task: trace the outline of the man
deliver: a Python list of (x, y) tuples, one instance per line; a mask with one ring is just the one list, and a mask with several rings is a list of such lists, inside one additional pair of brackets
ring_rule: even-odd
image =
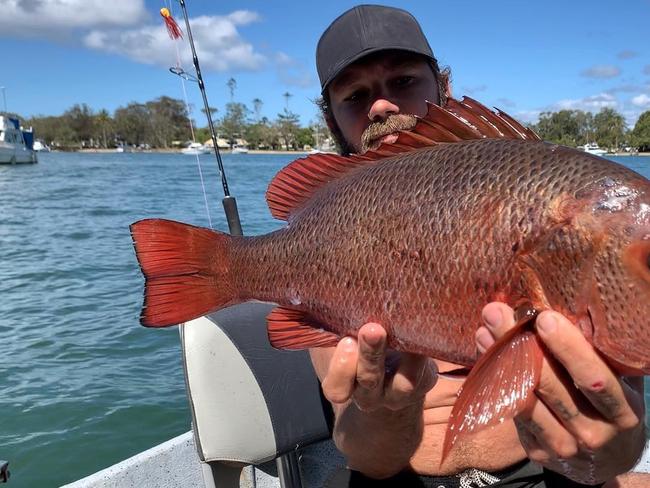
[[(607, 366), (575, 326), (557, 312), (542, 312), (536, 321), (537, 332), (548, 350), (535, 405), (514, 420), (482, 432), (455, 449), (441, 466), (441, 448), (448, 419), (463, 377), (457, 365), (386, 349), (386, 333), (380, 324), (364, 324), (356, 338), (343, 338), (336, 348), (311, 349), (311, 356), (322, 387), (335, 412), (334, 441), (347, 458), (350, 471), (338, 473), (330, 486), (365, 486), (373, 480), (381, 479), (379, 486), (461, 486), (482, 486), (504, 479), (502, 486), (537, 487), (599, 485), (633, 468), (645, 445), (643, 387), (642, 378), (621, 379)], [(326, 120), (344, 153), (359, 153), (396, 140), (396, 130), (411, 128), (415, 123), (414, 115), (422, 116), (427, 112), (425, 99), (443, 105), (450, 94), (448, 71), (441, 71), (418, 22), (408, 13), (400, 9), (364, 5), (347, 11), (330, 25), (319, 41), (316, 58), (323, 96), (321, 104)], [(485, 325), (476, 332), (477, 349), (482, 352), (514, 325), (514, 311), (502, 303), (489, 303), (482, 312)]]

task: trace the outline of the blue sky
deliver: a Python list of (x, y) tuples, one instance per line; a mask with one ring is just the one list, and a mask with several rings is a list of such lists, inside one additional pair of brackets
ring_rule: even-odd
[[(383, 2), (407, 9), (418, 18), (440, 63), (451, 67), (454, 96), (469, 95), (490, 106), (497, 106), (523, 121), (534, 122), (541, 111), (569, 108), (597, 112), (602, 107), (611, 107), (622, 113), (631, 126), (650, 104), (650, 0), (603, 1), (444, 1)], [(168, 40), (158, 10), (169, 5), (178, 21), (183, 20), (176, 0), (0, 0), (0, 86), (4, 86), (8, 110), (24, 115), (59, 115), (76, 103), (86, 103), (95, 110), (104, 108), (110, 111), (134, 101), (146, 102), (162, 95), (185, 99), (180, 79), (166, 70), (177, 63), (177, 50), (185, 70), (192, 70), (188, 44)], [(320, 94), (314, 59), (315, 46), (323, 30), (338, 15), (357, 3), (346, 1), (220, 1), (186, 0), (210, 103), (219, 109), (218, 117), (231, 96), (225, 82), (232, 77), (238, 82), (233, 99), (253, 108), (252, 99), (259, 98), (264, 102), (260, 113), (272, 119), (286, 107), (284, 93), (290, 92), (289, 108), (300, 115), (303, 125), (315, 119), (316, 109), (312, 101)], [(187, 95), (199, 125), (205, 125), (200, 95), (195, 84), (186, 84)]]

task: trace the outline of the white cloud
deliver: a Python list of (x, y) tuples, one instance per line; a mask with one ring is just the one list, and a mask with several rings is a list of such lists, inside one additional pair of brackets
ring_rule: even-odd
[(274, 54), (273, 59), (278, 78), (284, 85), (302, 88), (308, 88), (315, 85), (315, 79), (311, 71), (294, 59), (282, 51), (279, 51)]
[(620, 59), (630, 59), (634, 58), (638, 56), (638, 52), (631, 50), (623, 50), (616, 55)]
[(509, 114), (521, 123), (526, 124), (533, 124), (538, 122), (541, 111), (537, 110), (529, 110), (525, 111), (519, 111), (513, 114)]
[(280, 51), (275, 54), (274, 59), (276, 65), (281, 66), (291, 66), (295, 65), (295, 61), (288, 55), (285, 53), (281, 51)]
[(17, 35), (23, 37), (50, 37), (65, 34), (74, 29), (88, 29), (103, 26), (130, 26), (142, 21), (148, 15), (143, 0), (0, 0), (0, 36)]
[[(262, 68), (266, 61), (266, 57), (255, 51), (252, 45), (242, 38), (237, 29), (238, 26), (245, 25), (259, 20), (259, 15), (249, 11), (237, 11), (225, 16), (201, 16), (190, 20), (194, 42), (202, 70), (224, 71), (241, 70), (256, 70)], [(87, 47), (120, 55), (141, 63), (159, 65), (167, 67), (177, 64), (177, 51), (182, 66), (188, 71), (192, 71), (192, 57), (188, 41), (171, 41), (162, 22), (157, 27), (148, 26), (137, 29), (125, 30), (95, 30), (86, 35), (83, 41)], [(184, 23), (180, 23), (181, 27), (184, 32)]]
[(621, 70), (618, 67), (610, 65), (596, 65), (582, 71), (580, 75), (591, 78), (613, 78), (618, 76), (621, 74)]
[(625, 84), (623, 85), (616, 86), (607, 90), (606, 92), (614, 94), (615, 93), (635, 93), (640, 91), (644, 89), (643, 85), (631, 84)]
[(646, 94), (641, 94), (637, 96), (636, 96), (631, 99), (632, 104), (638, 107), (644, 108), (645, 107), (650, 107), (650, 97)]
[(616, 97), (608, 93), (599, 93), (601, 94), (586, 97), (579, 99), (566, 99), (556, 102), (552, 108), (552, 110), (581, 110), (597, 113), (603, 108), (616, 108), (618, 104)]

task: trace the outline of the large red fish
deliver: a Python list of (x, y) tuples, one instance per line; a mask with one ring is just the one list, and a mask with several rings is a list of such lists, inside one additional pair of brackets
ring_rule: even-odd
[[(473, 334), (480, 325), (483, 305), (496, 299), (520, 309), (530, 304), (538, 310), (551, 308), (568, 316), (602, 355), (621, 373), (650, 374), (650, 181), (616, 163), (572, 149), (539, 141), (537, 136), (504, 114), (492, 112), (471, 99), (450, 100), (445, 110), (433, 105), (412, 131), (402, 132), (396, 142), (360, 156), (315, 155), (295, 161), (280, 172), (270, 184), (266, 197), (274, 217), (288, 220), (286, 228), (258, 237), (238, 237), (165, 220), (142, 220), (131, 227), (138, 259), (146, 279), (142, 324), (156, 327), (181, 323), (224, 307), (255, 298), (280, 304), (267, 318), (270, 343), (279, 348), (334, 346), (343, 335), (354, 335), (362, 324), (375, 320), (387, 329), (389, 346), (472, 367), (478, 358)], [(530, 403), (540, 375), (543, 353), (528, 320), (490, 348), (473, 369), (454, 408), (444, 449), (446, 455), (458, 437), (513, 417)]]

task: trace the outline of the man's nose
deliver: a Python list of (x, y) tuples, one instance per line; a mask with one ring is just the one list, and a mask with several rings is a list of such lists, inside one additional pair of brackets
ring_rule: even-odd
[(389, 115), (399, 114), (399, 107), (390, 101), (385, 98), (377, 98), (373, 103), (370, 108), (368, 115), (369, 119), (373, 122), (378, 122), (385, 121)]

